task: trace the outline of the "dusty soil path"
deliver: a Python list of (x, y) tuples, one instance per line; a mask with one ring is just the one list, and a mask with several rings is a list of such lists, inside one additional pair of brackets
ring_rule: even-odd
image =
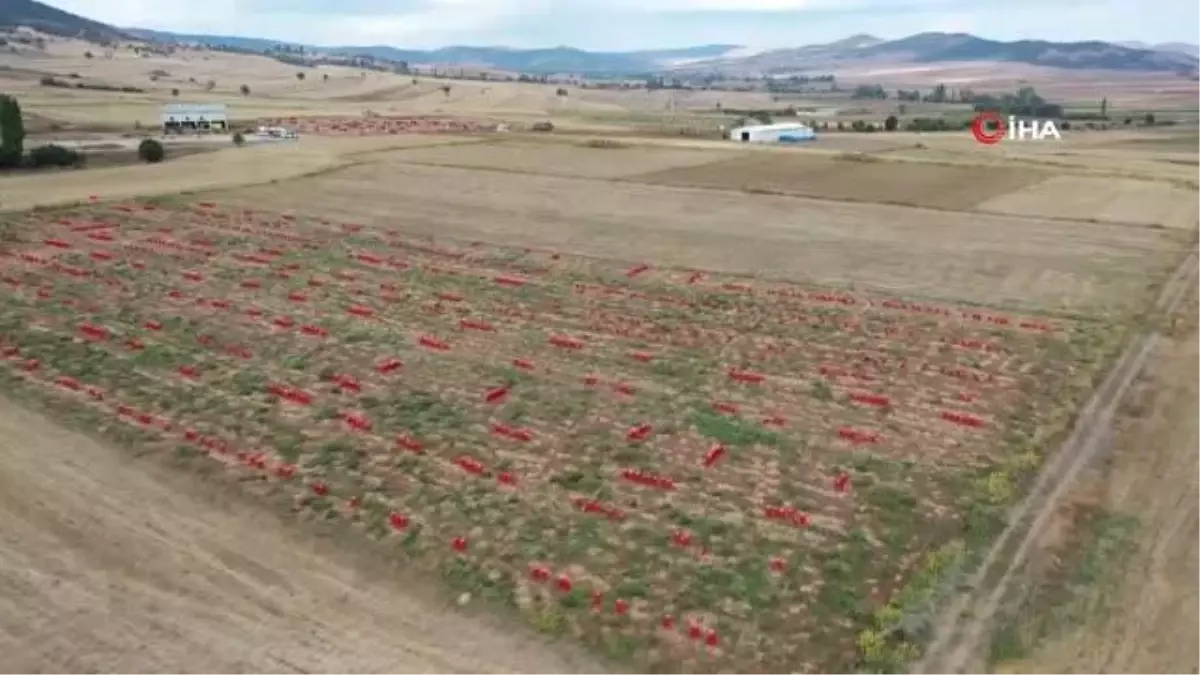
[(1090, 612), (1080, 624), (1061, 631), (1023, 660), (1000, 665), (1003, 672), (1158, 673), (1200, 673), (1196, 635), (1200, 631), (1199, 536), (1200, 526), (1200, 453), (1196, 453), (1200, 438), (1200, 386), (1195, 375), (1200, 364), (1195, 297), (1186, 328), (1164, 343), (1161, 355), (1144, 380), (1136, 384), (1106, 467), (1095, 478), (1083, 482), (1065, 504), (1096, 504), (1111, 512), (1137, 517), (1137, 547), (1120, 568), (1123, 574), (1102, 587), (1090, 589), (1085, 600), (1102, 611)]
[(515, 636), (493, 621), (449, 608), (433, 596), (372, 569), (365, 556), (337, 550), (335, 544), (283, 524), (258, 504), (237, 497), (232, 486), (219, 486), (56, 426), (52, 421), (0, 397), (0, 652), (6, 672), (598, 672), (598, 666), (536, 638)]
[[(1113, 440), (1112, 425), (1120, 403), (1159, 345), (1162, 336), (1155, 331), (1134, 339), (1080, 413), (1070, 436), (1045, 466), (1026, 499), (1015, 508), (1005, 529), (999, 536), (968, 583), (967, 591), (952, 599), (934, 621), (934, 638), (921, 661), (914, 666), (914, 672), (929, 673), (981, 672), (984, 647), (996, 614), (1016, 573), (1022, 566), (1035, 543), (1054, 514), (1065, 493), (1082, 471)], [(1157, 315), (1171, 314), (1186, 296), (1197, 275), (1197, 253), (1193, 250), (1164, 286), (1155, 307)]]

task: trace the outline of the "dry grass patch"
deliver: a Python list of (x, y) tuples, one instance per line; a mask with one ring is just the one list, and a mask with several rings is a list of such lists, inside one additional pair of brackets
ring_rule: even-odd
[(981, 202), (977, 206), (980, 210), (1032, 217), (1059, 217), (1134, 224), (1185, 230), (1195, 230), (1200, 209), (1200, 193), (1164, 182), (1062, 175)]
[[(387, 157), (385, 161), (428, 165), (594, 178), (619, 178), (647, 172), (710, 162), (725, 156), (722, 152), (647, 146), (625, 143), (600, 147), (583, 143), (502, 141), (476, 145), (409, 150)], [(615, 142), (607, 139), (597, 139), (609, 143)]]
[(861, 156), (817, 156), (801, 151), (794, 154), (780, 153), (746, 155), (704, 165), (673, 169), (636, 176), (637, 180), (655, 184), (733, 189), (768, 192), (840, 200), (901, 204), (942, 209), (967, 210), (992, 197), (1042, 180), (1049, 175), (1016, 167), (990, 167), (965, 170), (961, 167), (919, 163), (896, 164), (882, 161), (848, 161)]
[[(399, 228), (406, 232), (519, 245), (546, 246), (616, 259), (653, 259), (665, 264), (754, 273), (777, 278), (805, 278), (824, 283), (859, 284), (916, 295), (1081, 311), (1087, 308), (1129, 308), (1145, 301), (1150, 285), (1164, 274), (1189, 239), (1188, 233), (1103, 225), (948, 212), (640, 184), (391, 163), (361, 166), (274, 186), (225, 192), (218, 197), (248, 208), (301, 209), (325, 217)], [(618, 152), (592, 151), (603, 157), (622, 158), (633, 149)]]
[(0, 211), (17, 211), (36, 207), (87, 201), (92, 199), (107, 200), (205, 190), (226, 189), (251, 184), (270, 183), (351, 165), (375, 153), (425, 145), (470, 143), (474, 140), (440, 136), (403, 135), (383, 138), (305, 139), (299, 142), (271, 143), (234, 148), (231, 141), (225, 149), (213, 150), (214, 145), (167, 147), (167, 162), (151, 165), (143, 164), (54, 172), (26, 173), (0, 178)]

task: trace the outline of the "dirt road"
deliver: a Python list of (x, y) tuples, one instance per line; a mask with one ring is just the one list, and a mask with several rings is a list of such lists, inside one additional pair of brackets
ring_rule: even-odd
[[(1158, 347), (1161, 337), (1156, 331), (1135, 340), (1123, 354), (1079, 415), (1070, 437), (1046, 465), (1028, 496), (1010, 515), (1009, 524), (999, 536), (970, 580), (968, 590), (949, 602), (934, 623), (934, 638), (921, 662), (914, 667), (915, 672), (930, 673), (980, 672), (987, 636), (1015, 573), (1019, 570), (1066, 492), (1082, 471), (1112, 440), (1112, 424), (1122, 399)], [(1155, 308), (1162, 314), (1172, 313), (1196, 282), (1197, 254), (1192, 252), (1162, 290)], [(984, 582), (995, 575), (999, 577), (993, 585)]]
[(193, 480), (189, 475), (63, 429), (47, 419), (0, 398), (0, 670), (7, 672), (536, 672), (595, 672), (598, 667), (484, 619), (468, 616), (379, 573), (331, 544), (285, 526), (256, 504)]
[(1124, 573), (1102, 587), (1089, 589), (1082, 601), (1103, 611), (1089, 612), (1081, 625), (1062, 628), (1046, 643), (1018, 662), (1001, 664), (1003, 672), (1200, 673), (1196, 636), (1200, 624), (1197, 609), (1200, 598), (1197, 533), (1200, 523), (1197, 445), (1200, 441), (1200, 425), (1196, 414), (1200, 393), (1195, 373), (1200, 362), (1196, 329), (1195, 298), (1191, 298), (1193, 308), (1188, 327), (1167, 341), (1149, 374), (1135, 386), (1107, 466), (1082, 483), (1065, 501), (1067, 508), (1080, 503), (1096, 504), (1108, 511), (1137, 517), (1136, 548), (1120, 568)]

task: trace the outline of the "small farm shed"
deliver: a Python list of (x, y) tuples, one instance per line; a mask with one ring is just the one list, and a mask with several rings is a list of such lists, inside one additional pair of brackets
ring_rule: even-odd
[(815, 140), (816, 136), (812, 129), (804, 124), (796, 123), (781, 123), (778, 124), (745, 126), (733, 129), (729, 133), (729, 139), (738, 142), (765, 143), (785, 143)]
[(227, 131), (229, 123), (226, 105), (218, 103), (172, 103), (163, 106), (160, 117), (164, 134), (175, 133), (194, 133), (210, 131), (221, 132)]

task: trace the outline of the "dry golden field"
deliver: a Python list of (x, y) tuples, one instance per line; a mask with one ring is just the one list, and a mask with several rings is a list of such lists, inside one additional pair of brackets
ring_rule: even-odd
[[(917, 656), (892, 623), (934, 596), (992, 536), (1044, 460), (1052, 458), (1075, 411), (1133, 330), (1169, 320), (1150, 307), (1161, 290), (1196, 280), (1173, 274), (1197, 245), (1196, 130), (1070, 134), (1061, 144), (980, 148), (964, 134), (828, 135), (807, 148), (745, 147), (723, 141), (629, 136), (631, 127), (713, 125), (687, 111), (715, 106), (714, 93), (670, 94), (572, 90), (565, 100), (541, 85), (437, 81), (329, 68), (295, 79), (295, 68), (263, 58), (218, 54), (83, 59), (80, 43), (53, 41), (45, 54), (0, 55), (0, 88), (17, 94), (39, 137), (110, 139), (153, 120), (165, 100), (227, 101), (237, 118), (441, 114), (509, 122), (548, 119), (579, 134), (392, 135), (225, 147), (163, 163), (0, 176), (0, 271), (4, 272), (0, 370), (7, 461), (0, 464), (0, 585), (14, 589), (0, 620), (0, 648), (20, 669), (595, 672), (609, 663), (573, 651), (580, 640), (623, 667), (705, 671), (893, 669)], [(1195, 509), (1174, 517), (1130, 452), (1139, 429), (1163, 442), (1162, 463), (1195, 440), (1195, 425), (1164, 433), (1196, 393), (1168, 377), (1196, 360), (1174, 341), (1134, 402), (1152, 412), (1122, 424), (1104, 508), (1145, 522), (1129, 535), (1151, 578), (1195, 594), (1163, 556), (1195, 566)], [(1084, 614), (1077, 633), (1020, 654), (1047, 668), (1116, 635), (1120, 642), (1096, 662), (1132, 669), (1156, 662), (1133, 646), (1171, 621), (1195, 628), (1196, 616), (1165, 591), (1141, 596), (1135, 625)], [(151, 88), (142, 95), (38, 87), (37, 72)], [(1160, 494), (1195, 499), (1194, 472), (1161, 471)], [(1048, 538), (1086, 539), (1092, 520), (1060, 518)], [(725, 106), (769, 106), (761, 95), (727, 96)], [(412, 589), (438, 574), (454, 592)]]

